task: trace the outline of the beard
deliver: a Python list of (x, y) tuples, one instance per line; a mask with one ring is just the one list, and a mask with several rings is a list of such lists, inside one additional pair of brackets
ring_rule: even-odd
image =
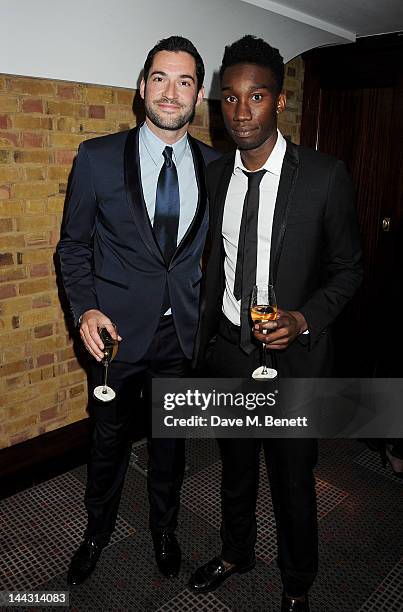
[(178, 115), (170, 116), (159, 112), (156, 104), (160, 102), (172, 102), (171, 100), (167, 100), (156, 100), (151, 103), (145, 102), (145, 113), (149, 120), (157, 127), (161, 129), (170, 130), (174, 131), (180, 129), (193, 120), (195, 112), (196, 99), (193, 104), (192, 107), (180, 106), (181, 111)]

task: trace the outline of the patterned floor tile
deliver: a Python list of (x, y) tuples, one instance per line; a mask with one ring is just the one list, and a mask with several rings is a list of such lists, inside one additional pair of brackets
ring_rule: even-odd
[[(17, 590), (34, 589), (51, 577), (66, 571), (72, 554), (81, 541), (86, 524), (86, 514), (83, 504), (84, 489), (81, 483), (68, 473), (33, 487), (0, 502), (0, 584), (4, 590)], [(123, 520), (119, 519), (112, 543), (134, 534), (134, 529)]]

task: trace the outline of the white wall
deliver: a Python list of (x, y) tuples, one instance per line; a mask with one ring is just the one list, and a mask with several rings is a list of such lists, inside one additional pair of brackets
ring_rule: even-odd
[(135, 88), (147, 51), (161, 38), (176, 34), (190, 38), (203, 57), (206, 67), (206, 88), (208, 97), (217, 97), (213, 81), (214, 74), (220, 63), (224, 46), (249, 33), (258, 35), (280, 49), (286, 61), (308, 49), (329, 43), (346, 42), (345, 38), (305, 24), (238, 0), (17, 0), (0, 0), (0, 72), (5, 73)]

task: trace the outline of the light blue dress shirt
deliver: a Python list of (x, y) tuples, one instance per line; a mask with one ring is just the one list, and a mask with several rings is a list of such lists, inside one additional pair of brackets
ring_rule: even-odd
[[(178, 230), (177, 245), (181, 241), (190, 225), (196, 212), (198, 200), (198, 189), (192, 153), (186, 133), (181, 139), (172, 145), (173, 151), (173, 159), (176, 166), (178, 177), (180, 201), (180, 212)], [(140, 127), (139, 138), (139, 150), (141, 179), (144, 198), (151, 225), (154, 223), (154, 218), (157, 184), (160, 171), (164, 161), (162, 153), (167, 144), (158, 138), (145, 123)]]

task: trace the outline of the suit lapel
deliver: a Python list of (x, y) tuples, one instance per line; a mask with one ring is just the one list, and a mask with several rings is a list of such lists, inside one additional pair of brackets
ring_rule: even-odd
[(207, 204), (207, 195), (205, 177), (205, 165), (203, 157), (197, 144), (193, 138), (188, 133), (188, 140), (192, 153), (198, 190), (198, 201), (195, 214), (187, 230), (179, 243), (170, 263), (170, 269), (176, 265), (181, 254), (184, 250), (194, 239), (201, 225), (205, 215)]
[(213, 207), (213, 214), (210, 222), (212, 229), (212, 245), (222, 241), (222, 232), (223, 216), (226, 197), (234, 165), (235, 153), (227, 160), (221, 175), (219, 179)]
[(287, 146), (282, 167), (275, 207), (272, 227), (270, 261), (270, 283), (275, 285), (276, 281), (279, 261), (283, 244), (288, 216), (292, 200), (292, 196), (298, 173), (299, 160), (298, 149), (295, 145), (287, 141)]
[(140, 168), (139, 155), (139, 128), (135, 128), (129, 131), (125, 145), (124, 156), (125, 182), (127, 200), (132, 213), (141, 238), (148, 250), (158, 259), (165, 264), (165, 262), (155, 237), (147, 211), (142, 189)]

